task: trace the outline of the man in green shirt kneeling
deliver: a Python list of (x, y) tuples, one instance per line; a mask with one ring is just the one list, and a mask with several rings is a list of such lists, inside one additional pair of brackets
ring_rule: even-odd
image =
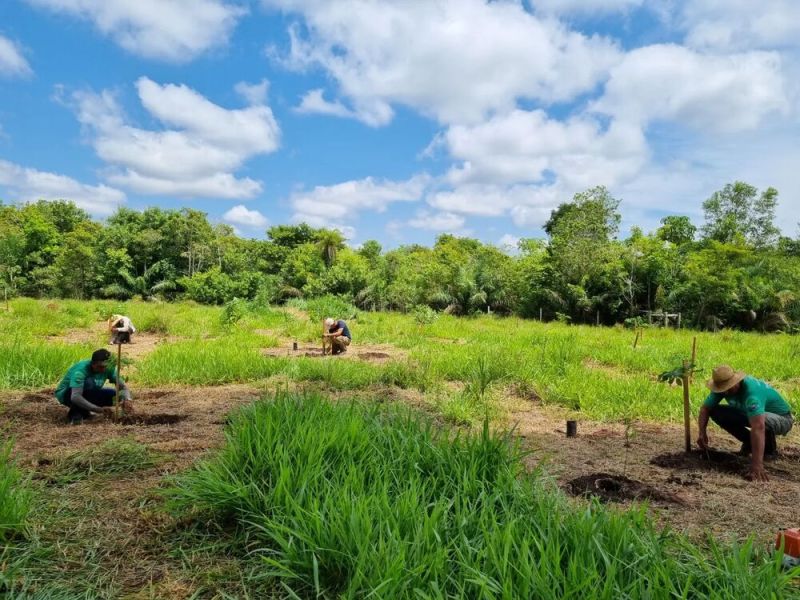
[[(711, 392), (702, 405), (698, 419), (699, 433), (698, 444), (701, 449), (708, 449), (707, 425), (709, 418), (737, 439), (742, 442), (741, 455), (751, 454), (751, 466), (747, 477), (751, 480), (764, 481), (768, 479), (763, 465), (764, 457), (777, 455), (776, 435), (786, 435), (793, 427), (793, 418), (790, 406), (776, 390), (763, 381), (747, 375), (741, 371), (734, 371), (730, 366), (724, 365), (713, 369), (712, 378), (707, 384)], [(720, 404), (724, 398), (726, 405)]]
[[(112, 354), (106, 349), (99, 349), (92, 354), (91, 360), (83, 360), (70, 367), (56, 389), (55, 395), (58, 401), (69, 408), (67, 419), (71, 424), (79, 424), (96, 413), (111, 414), (116, 393), (115, 389), (103, 387), (106, 381), (117, 382), (117, 372), (115, 368), (108, 364)], [(131, 393), (120, 376), (119, 381), (121, 406), (124, 413), (132, 413)]]

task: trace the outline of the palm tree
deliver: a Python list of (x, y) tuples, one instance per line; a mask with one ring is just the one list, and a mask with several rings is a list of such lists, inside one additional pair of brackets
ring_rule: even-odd
[(345, 238), (340, 231), (334, 230), (322, 229), (317, 233), (316, 240), (317, 246), (327, 267), (330, 268), (335, 261), (338, 251), (344, 247)]
[(146, 300), (152, 299), (158, 294), (175, 290), (175, 283), (172, 278), (173, 268), (166, 260), (162, 260), (145, 269), (142, 275), (136, 276), (126, 269), (119, 269), (118, 274), (121, 281), (105, 287), (102, 291), (105, 297), (129, 298), (135, 296), (139, 296)]

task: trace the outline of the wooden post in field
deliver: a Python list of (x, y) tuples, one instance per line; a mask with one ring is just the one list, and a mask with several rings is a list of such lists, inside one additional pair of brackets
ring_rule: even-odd
[(679, 312), (677, 318), (677, 329), (681, 329), (682, 327), (682, 313)]
[(596, 314), (596, 324), (599, 328), (600, 324), (600, 311), (598, 310)]
[(641, 329), (637, 328), (634, 342), (633, 347), (635, 349), (637, 348), (641, 333)]
[(543, 310), (540, 306), (539, 317), (540, 322), (544, 321), (543, 320)]
[(115, 396), (115, 416), (118, 421), (120, 417), (120, 400), (119, 396), (120, 392), (121, 361), (121, 350), (122, 344), (117, 342), (117, 370), (115, 380), (116, 395)]
[(689, 376), (690, 384), (693, 379), (693, 374), (696, 362), (697, 350), (697, 337), (694, 335), (692, 348), (691, 365), (692, 371)]
[(684, 414), (685, 440), (685, 450), (687, 454), (691, 452), (690, 408), (689, 365), (688, 361), (684, 360), (683, 365), (684, 369), (683, 384)]
[(322, 355), (324, 356), (326, 353), (326, 339), (325, 335), (326, 333), (325, 321), (323, 318), (322, 327)]

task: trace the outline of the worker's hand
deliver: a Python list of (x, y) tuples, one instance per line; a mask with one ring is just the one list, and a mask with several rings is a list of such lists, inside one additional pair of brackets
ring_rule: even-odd
[(745, 477), (750, 481), (759, 482), (765, 482), (769, 480), (769, 479), (763, 465), (751, 465), (750, 469)]
[(700, 449), (705, 450), (709, 449), (709, 443), (708, 436), (706, 432), (702, 432), (699, 436), (696, 443)]
[(106, 407), (102, 407), (102, 413), (104, 417), (108, 418), (112, 418), (114, 415), (114, 408), (109, 406), (104, 406)]

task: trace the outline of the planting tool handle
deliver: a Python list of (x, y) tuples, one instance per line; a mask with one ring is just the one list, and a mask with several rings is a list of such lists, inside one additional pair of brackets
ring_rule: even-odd
[(689, 361), (683, 360), (684, 374), (682, 379), (683, 387), (684, 413), (685, 443), (686, 454), (691, 452), (691, 438), (690, 415), (690, 389), (689, 385), (690, 373)]

